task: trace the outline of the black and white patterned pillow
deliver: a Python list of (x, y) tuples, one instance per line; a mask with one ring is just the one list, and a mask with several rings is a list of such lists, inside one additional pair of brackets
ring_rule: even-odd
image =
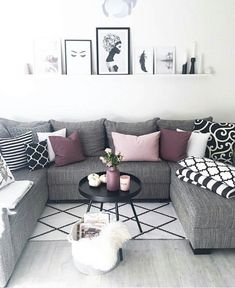
[(0, 147), (1, 153), (11, 171), (20, 169), (27, 166), (27, 160), (25, 150), (25, 144), (28, 144), (32, 142), (32, 132), (30, 131), (26, 133), (15, 138), (1, 138), (0, 141)]
[(30, 171), (31, 171), (47, 167), (51, 164), (50, 163), (49, 156), (47, 146), (47, 141), (46, 140), (36, 143), (34, 143), (26, 144), (26, 151), (28, 166)]
[(200, 119), (200, 120), (196, 119), (194, 123), (194, 130), (203, 133), (211, 133), (207, 143), (206, 153), (206, 157), (216, 160), (231, 164), (233, 163), (233, 158), (235, 143), (235, 124), (231, 123), (217, 123)]
[(228, 165), (224, 163), (203, 157), (195, 157), (191, 156), (177, 162), (181, 165), (181, 166), (189, 169), (193, 171), (201, 174), (204, 176), (208, 176), (217, 181), (220, 181), (233, 188), (235, 187), (235, 167), (231, 165)]
[(218, 181), (215, 180), (208, 176), (205, 176), (200, 173), (196, 172), (194, 172), (190, 169), (186, 168), (183, 168), (176, 171), (176, 175), (179, 179), (183, 181), (200, 187), (211, 191), (219, 195), (228, 199), (235, 197), (235, 188), (233, 188), (222, 182)]

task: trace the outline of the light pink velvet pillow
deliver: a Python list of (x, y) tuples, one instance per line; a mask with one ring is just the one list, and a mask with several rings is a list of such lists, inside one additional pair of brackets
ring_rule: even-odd
[(115, 153), (120, 152), (123, 157), (123, 161), (158, 161), (160, 160), (159, 155), (159, 144), (160, 132), (156, 132), (144, 135), (138, 136), (132, 135), (128, 135), (115, 132), (112, 132), (112, 136), (115, 149)]

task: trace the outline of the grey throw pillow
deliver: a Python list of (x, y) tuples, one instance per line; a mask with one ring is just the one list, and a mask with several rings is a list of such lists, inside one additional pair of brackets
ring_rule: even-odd
[(0, 123), (0, 138), (9, 138), (10, 136), (10, 135), (6, 128)]
[(51, 125), (48, 123), (45, 124), (33, 127), (19, 126), (21, 125), (10, 127), (8, 127), (8, 129), (10, 136), (15, 138), (16, 137), (29, 131), (32, 131), (33, 142), (38, 142), (37, 132), (51, 132)]
[[(176, 130), (177, 128), (182, 130), (189, 131), (193, 131), (194, 125), (194, 123), (195, 119), (191, 120), (171, 120), (159, 119), (157, 122), (157, 127), (158, 125), (159, 129), (165, 129)], [(214, 119), (210, 116), (206, 118), (202, 118), (202, 119), (207, 121), (211, 121)]]
[(66, 122), (53, 120), (49, 120), (52, 126), (55, 131), (65, 128), (67, 132), (67, 136), (71, 134), (75, 131), (78, 131), (80, 140), (83, 148), (84, 154), (87, 156), (99, 156), (104, 153), (103, 152), (105, 148), (105, 139), (104, 120), (106, 119), (101, 119), (93, 121), (73, 122)]
[(145, 134), (149, 134), (157, 131), (157, 120), (160, 118), (156, 118), (142, 122), (126, 123), (128, 122), (118, 122), (107, 120), (105, 120), (105, 125), (108, 143), (107, 144), (108, 148), (109, 146), (114, 152), (114, 146), (111, 132), (116, 132), (129, 135), (133, 135), (140, 136)]

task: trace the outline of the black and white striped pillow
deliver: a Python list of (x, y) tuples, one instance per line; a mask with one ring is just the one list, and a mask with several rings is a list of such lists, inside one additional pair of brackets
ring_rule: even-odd
[(25, 144), (33, 143), (32, 142), (32, 131), (30, 131), (26, 133), (19, 136), (15, 138), (4, 138), (0, 139), (0, 151), (6, 162), (11, 171), (17, 170), (19, 169), (27, 166), (27, 159), (25, 149)]
[(235, 190), (234, 186), (233, 188), (220, 181), (217, 181), (208, 176), (205, 176), (197, 172), (193, 172), (192, 170), (186, 168), (182, 168), (176, 171), (176, 173), (177, 177), (181, 180), (198, 186), (205, 189), (209, 190), (219, 195), (228, 199), (229, 199), (235, 196)]

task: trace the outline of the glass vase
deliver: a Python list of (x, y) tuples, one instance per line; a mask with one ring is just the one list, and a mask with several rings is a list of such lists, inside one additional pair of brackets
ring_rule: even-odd
[(119, 190), (120, 186), (120, 172), (117, 167), (109, 167), (106, 172), (107, 186), (107, 190), (110, 191), (115, 191)]

